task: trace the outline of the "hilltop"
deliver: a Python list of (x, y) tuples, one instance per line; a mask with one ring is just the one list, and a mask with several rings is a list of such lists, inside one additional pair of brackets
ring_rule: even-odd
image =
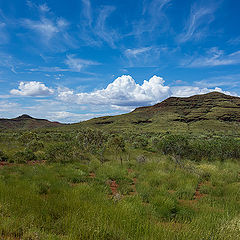
[(221, 132), (224, 134), (235, 134), (240, 133), (240, 98), (238, 97), (226, 95), (218, 92), (212, 92), (201, 95), (196, 95), (189, 97), (171, 97), (161, 102), (151, 106), (140, 107), (129, 113), (120, 115), (99, 117), (83, 122), (72, 124), (62, 124), (58, 122), (52, 122), (45, 119), (40, 119), (34, 118), (25, 114), (16, 118), (10, 119), (0, 119), (0, 129), (30, 129), (56, 127), (64, 127), (64, 130), (89, 127), (102, 129), (108, 131), (112, 131), (116, 132), (123, 131), (146, 132), (164, 132), (168, 131), (177, 132), (188, 132), (205, 133), (210, 131), (213, 132)]
[(48, 120), (44, 119), (40, 119), (34, 118), (26, 114), (24, 114), (20, 116), (15, 118), (10, 119), (0, 118), (0, 129), (32, 129), (39, 128), (58, 127), (59, 127), (64, 125), (58, 122), (52, 122)]
[(102, 117), (93, 119), (77, 124), (78, 125), (82, 125), (112, 130), (130, 130), (148, 132), (156, 132), (167, 131), (184, 132), (188, 131), (199, 132), (214, 131), (226, 133), (235, 133), (240, 132), (240, 98), (238, 97), (226, 95), (218, 92), (212, 92), (201, 95), (196, 95), (189, 97), (171, 97), (160, 103), (150, 106), (137, 108), (133, 111), (127, 114), (115, 116)]

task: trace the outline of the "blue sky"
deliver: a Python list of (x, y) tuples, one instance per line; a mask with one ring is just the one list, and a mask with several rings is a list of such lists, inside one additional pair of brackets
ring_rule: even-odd
[(130, 111), (139, 106), (154, 104), (163, 100), (170, 96), (188, 96), (214, 91), (218, 91), (234, 95), (240, 95), (240, 17), (239, 13), (240, 2), (235, 0), (181, 0), (117, 0), (113, 1), (105, 0), (50, 0), (46, 1), (36, 0), (0, 0), (0, 117), (12, 118), (25, 113), (37, 117), (63, 122), (76, 122), (98, 116), (118, 114)]

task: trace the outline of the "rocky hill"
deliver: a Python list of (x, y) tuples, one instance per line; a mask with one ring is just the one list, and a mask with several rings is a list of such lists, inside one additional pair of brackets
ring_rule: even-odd
[(152, 106), (140, 107), (129, 113), (115, 116), (109, 116), (101, 117), (78, 123), (72, 124), (63, 124), (56, 122), (51, 122), (47, 120), (33, 118), (27, 115), (23, 115), (12, 119), (0, 119), (0, 129), (26, 129), (43, 128), (64, 126), (65, 130), (85, 127), (98, 128), (103, 130), (116, 132), (120, 131), (139, 132), (164, 132), (168, 131), (175, 132), (194, 132), (198, 133), (219, 132), (227, 135), (240, 134), (240, 98), (238, 97), (226, 95), (218, 92), (214, 92), (206, 94), (193, 96), (184, 98), (176, 97), (171, 97), (159, 103)]
[(0, 129), (32, 129), (39, 128), (58, 127), (64, 125), (58, 122), (52, 122), (45, 119), (37, 119), (25, 114), (18, 117), (12, 119), (8, 119), (0, 118)]
[(148, 132), (151, 131), (158, 132), (165, 131), (184, 132), (188, 131), (199, 132), (220, 131), (224, 133), (233, 133), (240, 132), (240, 98), (223, 94), (218, 92), (211, 92), (211, 93), (183, 98), (177, 97), (171, 97), (158, 104), (151, 106), (138, 108), (130, 113), (121, 115), (97, 118), (79, 124), (86, 125), (87, 126), (113, 130), (128, 130)]
[(143, 107), (135, 109), (134, 112), (146, 112), (154, 114), (168, 112), (176, 113), (178, 115), (177, 119), (172, 119), (176, 121), (188, 122), (204, 120), (218, 120), (232, 122), (240, 122), (240, 98), (223, 94), (218, 92), (213, 92), (207, 94), (201, 95), (197, 95), (190, 97), (185, 98), (173, 97), (169, 98), (162, 102), (152, 106), (148, 107)]

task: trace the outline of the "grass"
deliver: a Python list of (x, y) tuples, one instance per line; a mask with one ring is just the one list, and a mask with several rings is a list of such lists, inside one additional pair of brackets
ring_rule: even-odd
[(153, 240), (158, 239), (169, 240), (176, 239), (181, 240), (240, 239), (240, 230), (239, 226), (240, 218), (240, 185), (239, 138), (207, 135), (192, 136), (188, 135), (173, 135), (169, 133), (144, 133), (140, 134), (131, 132), (120, 134), (82, 129), (65, 131), (56, 130), (43, 130), (31, 131), (0, 132), (0, 232), (1, 239), (45, 240), (52, 239), (71, 240), (75, 239), (144, 240)]
[[(137, 163), (133, 158), (121, 165), (118, 161), (114, 160), (101, 164), (93, 161), (89, 164), (71, 163), (65, 164), (19, 165), (5, 166), (0, 169), (0, 232), (2, 238), (7, 239), (107, 239), (167, 239), (239, 239), (240, 204), (239, 179), (239, 164), (231, 161), (198, 163), (188, 162), (184, 166), (191, 166), (191, 171), (187, 168), (181, 168), (166, 157), (153, 155), (151, 160), (148, 155), (148, 162), (141, 164)], [(114, 180), (118, 183), (119, 198), (113, 198), (108, 182), (110, 180)], [(197, 187), (201, 183), (201, 198), (194, 199)], [(131, 194), (131, 188), (134, 184), (132, 179), (136, 177), (136, 194)], [(90, 172), (94, 172), (96, 177), (89, 177)]]

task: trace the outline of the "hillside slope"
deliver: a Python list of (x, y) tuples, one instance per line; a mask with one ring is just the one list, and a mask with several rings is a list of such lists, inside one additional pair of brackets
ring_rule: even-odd
[(37, 119), (25, 114), (16, 118), (11, 119), (7, 119), (1, 118), (0, 121), (0, 129), (29, 129), (54, 127), (58, 127), (63, 126), (63, 124), (56, 122), (52, 122), (45, 119)]
[(184, 132), (188, 131), (193, 132), (207, 132), (212, 131), (221, 132), (225, 134), (231, 134), (240, 133), (240, 98), (238, 97), (231, 96), (216, 92), (205, 94), (192, 96), (187, 98), (173, 97), (169, 98), (160, 103), (147, 107), (141, 107), (136, 109), (130, 113), (116, 116), (102, 117), (89, 120), (75, 125), (78, 125), (101, 128), (107, 130), (118, 130), (116, 131), (128, 130), (148, 132), (160, 132), (165, 131)]

